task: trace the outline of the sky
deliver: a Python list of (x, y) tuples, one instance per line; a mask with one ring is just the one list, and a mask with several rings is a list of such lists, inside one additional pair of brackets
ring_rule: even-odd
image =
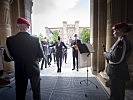
[(74, 21), (79, 21), (79, 27), (89, 27), (90, 25), (90, 0), (33, 0), (32, 15), (32, 30), (33, 34), (38, 35), (36, 34), (42, 33), (40, 34), (45, 34), (45, 27), (53, 28), (54, 27), (63, 27), (63, 21), (67, 21), (68, 24), (73, 24), (76, 22)]

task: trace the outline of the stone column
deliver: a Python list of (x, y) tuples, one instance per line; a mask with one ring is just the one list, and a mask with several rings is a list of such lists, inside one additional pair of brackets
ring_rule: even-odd
[(18, 32), (18, 28), (16, 26), (16, 19), (20, 16), (19, 3), (20, 0), (11, 0), (13, 1), (10, 5), (10, 9), (11, 23), (11, 34), (14, 35)]
[(67, 21), (63, 21), (63, 33), (62, 40), (65, 42), (67, 42), (65, 38), (65, 37), (69, 37), (66, 35), (68, 35), (67, 28)]
[(92, 72), (97, 71), (97, 42), (98, 38), (97, 40), (98, 34), (97, 36), (98, 30), (98, 0), (90, 0), (90, 16), (91, 14), (90, 19), (90, 30), (91, 28), (90, 37), (90, 42), (92, 45), (95, 51), (95, 53), (92, 53), (91, 56), (91, 64)]
[[(106, 29), (106, 40), (105, 40), (106, 42), (104, 42), (104, 44), (106, 48), (106, 51), (109, 51), (110, 48), (113, 43), (113, 40), (114, 38), (112, 37), (112, 30), (111, 31), (112, 21), (111, 21), (111, 14), (113, 13), (111, 12), (112, 10), (111, 10), (111, 0), (107, 0), (107, 29)], [(109, 77), (108, 77), (106, 72), (107, 63), (106, 60), (105, 60), (105, 65), (104, 66), (105, 66), (104, 71), (100, 72), (100, 74), (104, 79), (108, 79)], [(105, 58), (104, 58), (105, 59)]]
[[(107, 13), (108, 11), (107, 16), (107, 27), (106, 42), (106, 50), (108, 51), (116, 40), (115, 39), (113, 36), (112, 31), (112, 25), (117, 22), (120, 22), (122, 20), (121, 17), (122, 19), (121, 14), (122, 14), (121, 7), (121, 0), (106, 0), (108, 1), (107, 4)], [(124, 11), (123, 12), (124, 14)]]
[(75, 21), (75, 34), (77, 34), (80, 39), (79, 28), (79, 21)]
[(10, 8), (9, 0), (1, 0), (0, 3), (0, 13), (1, 11), (0, 16), (0, 32), (1, 30), (0, 35), (0, 43), (1, 45), (5, 45), (5, 43), (6, 37), (11, 35), (11, 31), (10, 18), (10, 10), (9, 6)]
[(105, 65), (105, 59), (103, 54), (103, 50), (102, 43), (106, 43), (106, 33), (107, 19), (107, 0), (98, 0), (98, 46), (97, 51), (98, 49), (97, 54), (97, 72), (104, 71)]
[[(130, 87), (131, 85), (133, 88), (133, 50), (132, 50), (132, 52), (128, 61), (128, 66), (129, 70), (130, 74), (129, 72), (131, 78), (130, 81), (130, 83), (128, 83)], [(132, 0), (128, 0), (128, 5), (127, 10), (128, 8), (127, 12), (128, 10), (127, 17), (126, 19), (128, 20), (126, 21), (133, 24), (133, 15), (132, 10), (129, 9), (133, 8), (133, 1)], [(128, 36), (130, 40), (132, 45), (132, 49), (133, 49), (133, 34), (133, 30), (132, 31), (132, 32), (128, 33)], [(132, 25), (132, 29), (133, 29), (133, 27)], [(130, 1), (130, 2), (129, 3), (129, 1)]]
[[(5, 46), (6, 42), (6, 38), (11, 35), (11, 30), (10, 15), (10, 0), (1, 0), (0, 3), (0, 13), (1, 11), (0, 16), (0, 45), (1, 45)], [(4, 62), (4, 71), (8, 72), (9, 71), (14, 71), (13, 65), (12, 61), (11, 63)]]
[(48, 31), (48, 27), (45, 27), (45, 34), (46, 32), (45, 36), (47, 39), (51, 39), (50, 38)]
[(109, 51), (109, 50), (116, 40), (113, 36), (112, 28), (113, 24), (118, 23), (116, 22), (126, 21), (126, 19), (127, 13), (126, 15), (127, 8), (126, 3), (127, 5), (126, 0), (120, 1), (122, 0), (107, 0), (107, 26), (106, 41), (106, 50)]

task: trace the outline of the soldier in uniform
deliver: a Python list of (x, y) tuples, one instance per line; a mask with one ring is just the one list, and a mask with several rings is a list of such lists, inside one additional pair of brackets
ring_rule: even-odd
[(110, 79), (111, 86), (110, 87), (110, 99), (108, 100), (124, 100), (125, 96), (125, 82), (129, 80), (130, 79), (128, 70), (128, 66), (127, 62), (130, 54), (131, 52), (131, 45), (126, 33), (130, 32), (131, 30), (131, 26), (129, 24), (122, 22), (120, 23), (115, 24), (112, 28), (114, 37), (117, 37), (117, 40), (111, 48), (109, 52), (104, 52), (104, 54), (105, 58), (109, 61), (108, 66), (107, 73)]
[(63, 46), (62, 51), (63, 49), (62, 53), (63, 52), (62, 56), (64, 61), (65, 61), (65, 64), (67, 64), (66, 60), (67, 62), (67, 48), (66, 50)]
[(44, 55), (44, 58), (42, 58), (41, 69), (42, 70), (43, 70), (43, 66), (45, 62), (45, 68), (47, 68), (47, 62), (48, 64), (47, 57), (48, 59), (47, 54), (47, 47), (48, 43), (46, 37), (44, 37), (44, 41), (42, 41), (42, 45), (45, 57)]
[(24, 18), (18, 18), (17, 21), (17, 26), (19, 30), (19, 32), (15, 35), (11, 36), (7, 38), (6, 43), (7, 48), (4, 53), (4, 58), (6, 61), (10, 61), (13, 60), (15, 64), (15, 76), (16, 94), (16, 100), (25, 100), (26, 93), (28, 81), (29, 78), (31, 84), (31, 88), (33, 92), (33, 99), (36, 100), (41, 100), (40, 91), (40, 74), (39, 63), (39, 59), (43, 58), (44, 56), (42, 46), (39, 40), (39, 38), (35, 37), (30, 35), (27, 31), (29, 29), (30, 23)]
[[(73, 58), (73, 69), (72, 70), (76, 69), (75, 68), (75, 65), (77, 65), (77, 70), (78, 72), (78, 48), (77, 44), (81, 44), (81, 40), (77, 39), (77, 34), (74, 35), (75, 39), (74, 39), (71, 44), (72, 50), (72, 52), (73, 56), (72, 54)], [(76, 58), (76, 62), (77, 64), (75, 64), (75, 60)]]

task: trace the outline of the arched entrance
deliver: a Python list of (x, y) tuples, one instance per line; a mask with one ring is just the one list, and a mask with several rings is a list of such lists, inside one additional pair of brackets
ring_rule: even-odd
[[(100, 72), (104, 72), (105, 67), (105, 63), (103, 55), (102, 47), (102, 43), (105, 43), (107, 50), (110, 48), (114, 41), (112, 38), (111, 31), (111, 26), (115, 23), (121, 21), (126, 21), (132, 23), (133, 23), (133, 15), (131, 9), (132, 9), (133, 1), (131, 0), (90, 0), (91, 5), (91, 43), (96, 51), (95, 53), (91, 55), (92, 60), (91, 61), (92, 71), (97, 73), (98, 75)], [(32, 0), (3, 0), (5, 1), (0, 1), (0, 12), (1, 10), (0, 29), (1, 32), (0, 37), (0, 45), (5, 45), (5, 43), (6, 37), (12, 35), (17, 32), (17, 29), (15, 25), (16, 18), (22, 16), (20, 17), (25, 17), (30, 20), (31, 20), (31, 16)], [(131, 75), (131, 80), (133, 77), (132, 75), (133, 71), (133, 65), (132, 58), (133, 56), (131, 56), (131, 57), (129, 60), (129, 68)], [(129, 34), (129, 36), (131, 40), (131, 42), (133, 42), (132, 39), (133, 35), (131, 34)], [(5, 64), (6, 66), (9, 64)]]

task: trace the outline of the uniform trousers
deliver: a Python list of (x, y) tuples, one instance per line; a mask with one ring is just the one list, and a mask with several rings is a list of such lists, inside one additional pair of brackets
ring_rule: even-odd
[(47, 68), (47, 62), (46, 58), (43, 58), (42, 60), (41, 67), (41, 71), (43, 68), (44, 62), (45, 64), (45, 68)]
[(57, 65), (57, 72), (61, 72), (62, 62), (62, 52), (58, 52), (60, 53), (56, 53), (56, 57)]
[[(27, 69), (25, 68), (32, 67), (36, 67), (34, 66), (24, 66), (24, 64), (20, 63), (21, 64), (17, 64), (16, 63), (17, 67), (15, 65), (15, 77), (16, 93), (16, 100), (25, 100), (26, 93), (27, 89), (28, 81), (29, 79), (31, 87), (33, 94), (33, 99), (36, 100), (41, 100), (40, 91), (40, 73), (39, 68), (38, 68), (33, 71), (33, 69), (27, 71)], [(19, 65), (21, 66), (18, 66)]]
[(67, 53), (64, 54), (65, 63), (66, 63), (67, 57)]
[[(74, 51), (73, 52), (73, 69), (75, 69), (75, 66), (77, 63), (77, 71), (78, 69), (78, 50)], [(75, 60), (76, 60), (76, 64), (75, 65)]]
[[(28, 78), (22, 76), (18, 76), (17, 78), (16, 76), (16, 84), (15, 82), (16, 86), (16, 100), (25, 100), (26, 93), (28, 81)], [(40, 78), (36, 77), (32, 77), (31, 79), (30, 77), (31, 88), (32, 86), (33, 96), (34, 100), (41, 100), (40, 95), (40, 88), (37, 87), (40, 87)]]
[(125, 96), (125, 80), (114, 79), (110, 79), (111, 84), (110, 89), (111, 94), (110, 95), (110, 100), (124, 100)]

